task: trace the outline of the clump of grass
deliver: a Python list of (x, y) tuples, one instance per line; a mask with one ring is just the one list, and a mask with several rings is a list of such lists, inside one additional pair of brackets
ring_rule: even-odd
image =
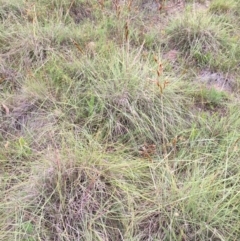
[(184, 120), (187, 115), (188, 99), (176, 93), (181, 89), (181, 82), (176, 80), (161, 76), (159, 82), (157, 80), (157, 64), (151, 72), (150, 64), (154, 64), (152, 60), (145, 61), (141, 59), (141, 49), (129, 52), (124, 49), (121, 49), (116, 52), (111, 52), (108, 57), (95, 57), (93, 61), (89, 61), (79, 62), (79, 66), (77, 69), (81, 74), (80, 79), (70, 86), (67, 99), (68, 105), (73, 107), (71, 116), (75, 119), (74, 122), (77, 125), (84, 123), (84, 126), (91, 130), (93, 134), (101, 136), (103, 140), (116, 141), (120, 140), (124, 142), (137, 143), (147, 141), (157, 142), (161, 143), (168, 136), (173, 136), (178, 128), (188, 125), (188, 122)]
[(235, 47), (236, 46), (236, 42), (229, 31), (229, 26), (227, 27), (220, 21), (212, 15), (210, 15), (204, 12), (187, 12), (182, 16), (178, 17), (172, 20), (167, 29), (167, 33), (169, 37), (169, 46), (178, 50), (181, 51), (182, 55), (186, 57), (189, 63), (196, 64), (201, 67), (209, 67), (213, 69), (227, 70), (231, 68), (236, 68), (237, 61), (238, 51)]
[(81, 148), (81, 152), (60, 153), (59, 150), (51, 150), (54, 152), (48, 156), (48, 162), (43, 165), (38, 166), (38, 169), (33, 176), (29, 178), (29, 182), (22, 185), (25, 193), (29, 193), (23, 199), (23, 205), (19, 206), (18, 211), (11, 214), (15, 215), (16, 226), (8, 226), (9, 230), (6, 235), (12, 236), (10, 234), (16, 232), (16, 240), (29, 239), (39, 237), (44, 238), (50, 238), (54, 240), (76, 239), (99, 240), (122, 240), (130, 213), (128, 212), (129, 190), (136, 191), (136, 196), (142, 192), (136, 190), (136, 186), (129, 180), (133, 180), (132, 171), (137, 175), (143, 175), (141, 171), (147, 168), (147, 163), (139, 163), (140, 165), (131, 164), (120, 157), (120, 159), (113, 156), (94, 152), (90, 152)]
[(107, 172), (108, 166), (98, 168), (97, 159), (95, 164), (89, 167), (83, 163), (77, 166), (70, 162), (65, 164), (60, 160), (54, 160), (59, 162), (60, 167), (54, 166), (48, 169), (43, 178), (36, 187), (36, 204), (46, 207), (42, 211), (41, 215), (42, 221), (41, 229), (47, 231), (47, 236), (54, 240), (56, 239), (61, 240), (70, 238), (75, 239), (98, 239), (104, 239), (121, 240), (123, 225), (121, 221), (121, 216), (124, 211), (124, 206), (119, 199), (124, 198), (114, 184), (112, 185), (113, 180)]
[(219, 14), (222, 13), (227, 13), (231, 11), (234, 11), (235, 10), (237, 6), (237, 2), (234, 0), (227, 1), (219, 0), (213, 0), (215, 1), (211, 2), (209, 9), (211, 12)]

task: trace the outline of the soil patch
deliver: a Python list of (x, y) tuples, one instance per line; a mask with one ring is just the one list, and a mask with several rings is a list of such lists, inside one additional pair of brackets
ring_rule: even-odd
[(212, 87), (220, 91), (225, 91), (231, 93), (233, 92), (234, 85), (234, 81), (233, 77), (228, 74), (225, 74), (216, 72), (212, 72), (208, 70), (205, 70), (201, 71), (199, 76), (197, 76), (196, 80), (199, 82), (206, 84), (208, 87), (212, 88)]

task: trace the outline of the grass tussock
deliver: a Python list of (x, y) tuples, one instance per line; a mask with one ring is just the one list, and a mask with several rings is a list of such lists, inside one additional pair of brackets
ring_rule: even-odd
[(220, 20), (209, 14), (205, 12), (198, 12), (190, 11), (172, 20), (167, 30), (167, 33), (169, 37), (169, 46), (176, 49), (180, 51), (185, 58), (192, 64), (202, 67), (208, 67), (213, 70), (220, 69), (227, 71), (228, 70), (235, 67), (238, 62), (239, 50), (237, 50), (237, 40), (232, 35), (231, 30), (231, 26), (227, 26)]
[[(140, 52), (138, 50), (132, 53), (128, 53), (123, 50), (120, 54), (116, 53), (106, 59), (95, 59), (95, 63), (88, 65), (84, 65), (83, 73), (85, 73), (82, 78), (80, 89), (82, 89), (82, 101), (84, 109), (81, 112), (88, 128), (98, 133), (100, 127), (104, 139), (106, 138), (112, 141), (117, 140), (122, 137), (124, 141), (136, 140), (138, 139), (143, 142), (148, 139), (155, 142), (161, 140), (171, 133), (166, 133), (163, 126), (167, 125), (165, 129), (174, 132), (174, 127), (187, 124), (183, 119), (185, 112), (185, 105), (187, 105), (187, 98), (182, 98), (175, 93), (181, 85), (177, 80), (172, 80), (167, 87), (163, 90), (157, 84), (154, 78), (156, 74), (150, 72), (150, 63), (144, 62), (141, 63)], [(179, 98), (177, 112), (175, 107), (176, 103), (170, 99), (174, 95)], [(163, 116), (169, 116), (167, 123), (164, 123)], [(109, 69), (108, 73), (102, 71), (102, 69)], [(164, 80), (164, 76), (161, 81), (163, 86)], [(81, 98), (81, 93), (78, 97)]]
[(233, 11), (237, 8), (237, 2), (234, 0), (225, 2), (221, 0), (216, 0), (212, 2), (210, 6), (210, 10), (211, 12), (220, 14), (221, 13), (227, 13)]
[(177, 5), (169, 1), (164, 2), (128, 1), (87, 1), (83, 0), (33, 1), (0, 0), (0, 109), (0, 240), (33, 241), (39, 240), (70, 241), (80, 240), (137, 241), (169, 240), (176, 241), (236, 241), (240, 239), (239, 224), (240, 208), (239, 204), (240, 172), (239, 165), (240, 151), (239, 74), (239, 52), (238, 1), (223, 2), (219, 0), (211, 1), (209, 7), (202, 1), (187, 1), (178, 12)]

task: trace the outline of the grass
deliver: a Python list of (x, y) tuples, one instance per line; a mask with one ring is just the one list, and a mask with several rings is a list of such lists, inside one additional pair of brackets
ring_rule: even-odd
[[(140, 241), (149, 240), (193, 241), (197, 240), (232, 241), (240, 239), (239, 224), (240, 209), (239, 202), (240, 157), (239, 70), (239, 34), (237, 1), (212, 1), (208, 9), (203, 1), (188, 1), (181, 11), (167, 12), (172, 1), (166, 1), (163, 9), (159, 13), (156, 3), (147, 7), (153, 11), (145, 10), (144, 1), (90, 1), (81, 0), (41, 1), (32, 1), (0, 0), (1, 7), (0, 14), (0, 171), (0, 239), (5, 241), (12, 240), (26, 241), (49, 240), (65, 241), (82, 240), (125, 240)], [(166, 57), (172, 50), (178, 54), (174, 61)], [(222, 77), (213, 79), (213, 75)], [(226, 89), (227, 84), (232, 88)]]
[(232, 37), (231, 29), (233, 28), (230, 23), (227, 24), (222, 20), (205, 12), (190, 10), (172, 20), (167, 30), (167, 34), (169, 35), (169, 46), (172, 48), (178, 49), (188, 60), (191, 64), (203, 67), (207, 67), (213, 70), (220, 69), (224, 71), (228, 71), (232, 68), (235, 68), (238, 61), (239, 51), (235, 47), (238, 40)]
[(217, 13), (221, 13), (221, 12), (225, 13), (230, 11), (234, 11), (237, 7), (237, 2), (233, 0), (234, 1), (231, 1), (225, 2), (221, 0), (216, 0), (212, 2), (210, 6), (210, 11)]

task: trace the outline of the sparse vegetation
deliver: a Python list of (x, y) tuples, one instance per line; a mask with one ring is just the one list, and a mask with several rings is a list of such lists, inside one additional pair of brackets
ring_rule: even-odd
[(0, 240), (32, 241), (43, 240), (68, 241), (83, 240), (136, 241), (155, 240), (178, 241), (240, 241), (240, 206), (239, 202), (240, 194), (240, 138), (239, 69), (240, 49), (238, 44), (240, 35), (238, 1), (188, 1), (180, 7), (173, 1), (94, 1), (79, 0), (35, 1), (0, 0), (0, 124)]

